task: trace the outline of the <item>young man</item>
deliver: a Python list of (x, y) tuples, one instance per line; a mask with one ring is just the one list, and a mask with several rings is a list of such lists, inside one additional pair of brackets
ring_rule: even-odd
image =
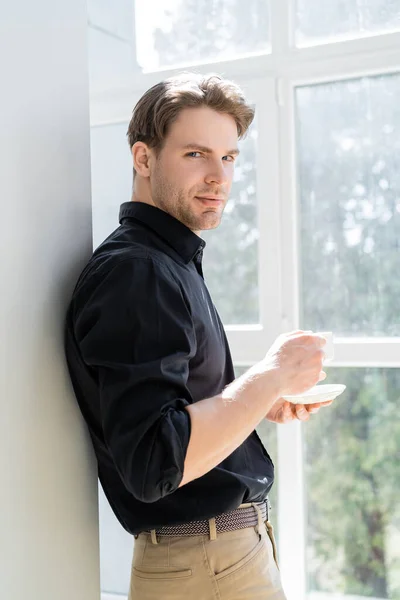
[(112, 508), (123, 527), (135, 536), (130, 595), (131, 600), (205, 600), (284, 599), (276, 558), (272, 528), (268, 520), (267, 495), (273, 484), (273, 463), (254, 430), (263, 418), (282, 423), (295, 419), (306, 420), (320, 405), (310, 408), (292, 405), (280, 399), (283, 394), (303, 392), (325, 377), (322, 368), (324, 339), (309, 332), (293, 332), (279, 337), (261, 361), (236, 380), (225, 332), (202, 276), (202, 254), (205, 244), (199, 232), (218, 226), (229, 195), (239, 142), (255, 116), (238, 86), (217, 76), (186, 74), (159, 83), (145, 93), (136, 106), (128, 130), (134, 170), (134, 188), (132, 201), (121, 204), (120, 226), (98, 247), (78, 280), (67, 315), (66, 352), (75, 393), (90, 432), (98, 461), (98, 476)]

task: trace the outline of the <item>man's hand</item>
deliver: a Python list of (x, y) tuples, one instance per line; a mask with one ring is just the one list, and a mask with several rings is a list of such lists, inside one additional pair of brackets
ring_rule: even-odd
[(326, 344), (326, 338), (308, 331), (297, 330), (287, 334), (280, 335), (271, 346), (263, 360), (256, 364), (254, 368), (259, 368), (262, 372), (274, 371), (278, 388), (277, 403), (281, 396), (299, 394), (313, 387), (325, 378), (326, 374), (322, 369), (325, 355), (323, 348)]
[(294, 404), (280, 398), (275, 403), (267, 414), (266, 419), (274, 423), (285, 424), (297, 419), (301, 421), (307, 421), (310, 417), (310, 415), (318, 412), (321, 407), (325, 407), (331, 405), (334, 400), (311, 404)]

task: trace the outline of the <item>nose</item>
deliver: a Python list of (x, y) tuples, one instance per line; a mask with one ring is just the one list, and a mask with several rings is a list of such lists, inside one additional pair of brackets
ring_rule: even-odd
[(205, 179), (205, 183), (212, 184), (223, 185), (228, 183), (229, 179), (228, 175), (225, 169), (225, 165), (220, 161), (213, 161), (212, 166), (211, 164)]

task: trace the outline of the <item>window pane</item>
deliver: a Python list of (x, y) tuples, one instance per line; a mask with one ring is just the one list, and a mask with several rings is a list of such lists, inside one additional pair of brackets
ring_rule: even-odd
[(261, 53), (269, 50), (269, 1), (263, 0), (201, 0), (136, 0), (136, 30), (138, 63), (146, 71), (174, 65), (236, 58), (251, 53)]
[(366, 34), (383, 32), (400, 29), (400, 0), (330, 0), (330, 2), (321, 2), (321, 0), (297, 0), (297, 8), (296, 15), (297, 19), (296, 36), (296, 41), (299, 46), (313, 43), (324, 42), (334, 37), (345, 38), (355, 38)]
[(400, 296), (400, 280), (398, 276), (400, 240), (400, 171), (399, 166), (400, 144), (400, 74), (301, 87), (296, 90), (299, 188), (301, 232), (301, 323), (306, 329), (334, 331), (338, 335), (400, 336), (400, 313), (398, 309), (398, 300)]
[(245, 139), (239, 143), (240, 153), (235, 166), (235, 173), (229, 201), (226, 206), (220, 226), (213, 230), (205, 231), (202, 235), (207, 244), (204, 254), (204, 270), (205, 280), (224, 324), (254, 324), (259, 322), (258, 277), (258, 236), (256, 184), (257, 130), (254, 121)]
[(328, 370), (332, 382), (347, 384), (347, 390), (328, 408), (324, 409), (304, 426), (307, 512), (307, 554), (308, 600), (325, 597), (321, 592), (336, 593), (331, 598), (348, 597), (400, 600), (400, 422), (398, 415), (400, 396), (400, 371), (396, 369), (358, 368), (337, 368)]

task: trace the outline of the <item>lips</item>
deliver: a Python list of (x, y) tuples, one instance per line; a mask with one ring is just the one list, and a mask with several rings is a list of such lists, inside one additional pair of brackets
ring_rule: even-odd
[(197, 199), (201, 201), (204, 205), (211, 206), (217, 206), (223, 203), (224, 199), (220, 197), (206, 196), (196, 196)]
[(223, 197), (215, 196), (196, 196), (197, 198), (207, 200), (219, 201), (223, 201), (224, 199)]
[(223, 200), (219, 199), (214, 199), (206, 197), (196, 197), (201, 203), (204, 207), (212, 208), (214, 209), (218, 208), (223, 205)]

